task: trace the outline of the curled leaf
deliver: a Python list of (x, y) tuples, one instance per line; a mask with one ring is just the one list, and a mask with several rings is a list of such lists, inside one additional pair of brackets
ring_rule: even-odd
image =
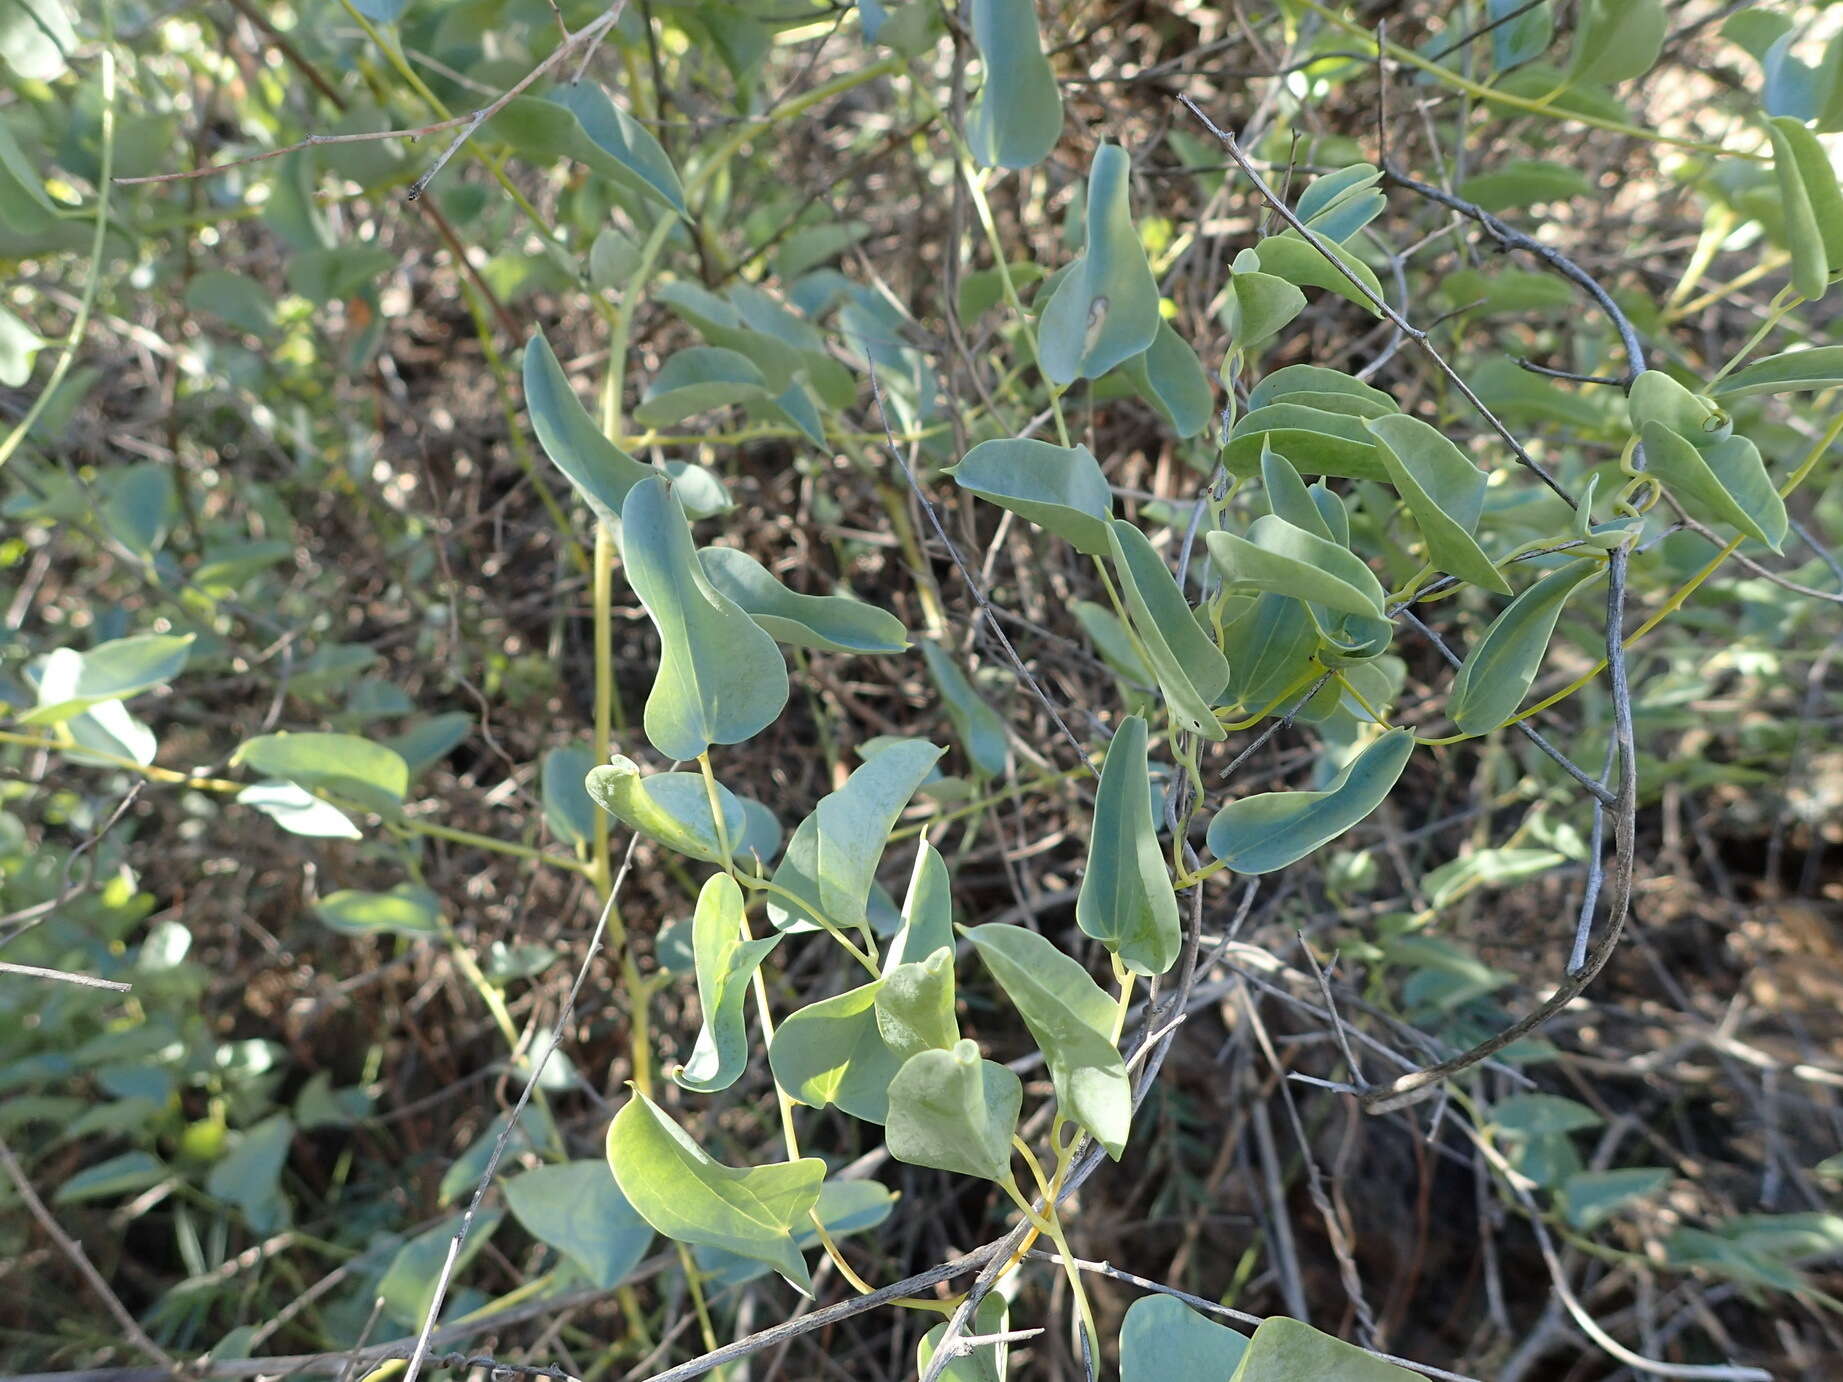
[(1260, 794), (1233, 801), (1218, 811), (1208, 827), (1207, 840), (1211, 852), (1239, 874), (1264, 874), (1287, 866), (1343, 834), (1372, 813), (1399, 779), (1415, 746), (1412, 730), (1389, 730), (1360, 752), (1325, 789), (1318, 791), (1286, 791)]
[(909, 646), (905, 628), (895, 616), (875, 606), (839, 595), (809, 596), (792, 591), (750, 555), (734, 548), (708, 547), (697, 552), (700, 565), (711, 585), (747, 613), (761, 628), (781, 643), (837, 653), (881, 654), (901, 651)]
[(707, 880), (700, 892), (693, 918), (693, 945), (702, 1024), (691, 1058), (672, 1073), (679, 1085), (701, 1092), (713, 1092), (730, 1086), (746, 1067), (748, 1051), (743, 1022), (743, 1006), (752, 974), (781, 938), (778, 933), (761, 940), (744, 939), (744, 902), (739, 885), (728, 875), (719, 873)]
[(1146, 721), (1137, 715), (1123, 719), (1108, 748), (1096, 797), (1086, 868), (1077, 899), (1076, 918), (1083, 932), (1107, 945), (1131, 971), (1146, 975), (1163, 974), (1175, 962), (1182, 944), (1182, 931), (1174, 890), (1158, 840), (1150, 796)]

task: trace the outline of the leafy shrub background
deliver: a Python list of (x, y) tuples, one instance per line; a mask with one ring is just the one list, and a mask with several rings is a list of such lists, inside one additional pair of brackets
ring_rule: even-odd
[[(1607, 290), (1658, 368), (1702, 393), (1735, 356), (1834, 343), (1828, 285), (1838, 210), (1784, 171), (1843, 118), (1831, 6), (1070, 6), (1042, 12), (1043, 57), (1001, 27), (1011, 6), (792, 7), (767, 19), (719, 2), (563, 8), (593, 80), (548, 107), (515, 103), (436, 171), (453, 136), (325, 144), (197, 180), (118, 184), (339, 134), (463, 119), (554, 51), (559, 18), (543, 3), (74, 10), (9, 0), (0, 28), (9, 85), (0, 113), (0, 382), (6, 390), (0, 959), (131, 985), (130, 995), (0, 974), (0, 1126), (13, 1159), (147, 1335), (116, 1321), (5, 1182), (9, 1352), (25, 1366), (335, 1351), (410, 1334), (539, 1052), (559, 1039), (468, 1237), (443, 1318), (499, 1317), (453, 1346), (590, 1375), (649, 1373), (798, 1309), (774, 1278), (705, 1256), (694, 1309), (682, 1260), (613, 1193), (601, 1141), (633, 1078), (731, 1166), (783, 1158), (768, 1066), (759, 1054), (708, 1100), (665, 1084), (703, 1024), (690, 921), (704, 870), (648, 840), (633, 846), (606, 952), (557, 1026), (627, 838), (582, 788), (600, 743), (664, 771), (641, 726), (661, 649), (577, 475), (550, 468), (593, 443), (544, 436), (569, 392), (640, 461), (667, 466), (700, 528), (808, 595), (854, 594), (897, 615), (919, 648), (879, 658), (793, 649), (787, 713), (716, 761), (724, 783), (793, 828), (888, 736), (951, 746), (896, 833), (940, 848), (961, 922), (1031, 924), (1083, 957), (1076, 906), (1099, 804), (1046, 700), (1083, 746), (1164, 703), (1085, 554), (980, 500), (975, 445), (1057, 437), (1045, 378), (1124, 516), (1174, 561), (1214, 471), (1225, 351), (1244, 390), (1294, 363), (1359, 373), (1492, 474), (1479, 500), (1493, 557), (1571, 525), (1427, 356), (1343, 277), (1293, 265), (1301, 308), (1262, 340), (1257, 272), (1236, 258), (1286, 226), (1177, 95), (1236, 132), (1287, 205), (1307, 221), (1313, 178), (1378, 158), (1566, 254)], [(1836, 979), (1831, 661), (1837, 641), (1832, 369), (1722, 399), (1779, 484), (1811, 456), (1786, 527), (1698, 492), (1696, 463), (1647, 433), (1654, 469), (1714, 538), (1610, 508), (1639, 418), (1617, 329), (1588, 294), (1438, 200), (1383, 178), (1349, 247), (1534, 459), (1638, 532), (1628, 627), (1668, 610), (1630, 655), (1638, 795), (1634, 932), (1581, 1004), (1432, 1101), (1365, 1119), (1351, 1094), (1287, 1080), (1384, 1078), (1371, 1049), (1351, 1069), (1341, 1024), (1426, 1062), (1503, 1029), (1561, 980), (1594, 841), (1594, 817), (1569, 777), (1512, 732), (1419, 751), (1375, 815), (1250, 892), (1225, 874), (1203, 885), (1207, 968), (1120, 1164), (1091, 1176), (1064, 1216), (1076, 1252), (1257, 1316), (1289, 1315), (1387, 1352), (1488, 1377), (1612, 1368), (1553, 1293), (1559, 1276), (1614, 1339), (1666, 1361), (1816, 1370), (1834, 1350)], [(883, 1159), (874, 1127), (803, 1112), (808, 1143), (831, 1163), (821, 1213), (862, 1277), (892, 1282), (994, 1238), (1011, 1206), (986, 1188)], [(1091, 184), (1126, 196), (1172, 338), (1209, 371), (1114, 359), (1075, 294), (1045, 305), (1099, 261)], [(1349, 707), (1236, 730), (1209, 759), (1208, 800), (1330, 783), (1366, 730)], [(1395, 476), (1333, 480), (1372, 580), (1400, 591), (1436, 539)], [(914, 1367), (914, 1317), (886, 1310), (796, 1340), (757, 1365), (795, 1375)], [(1424, 634), (1398, 626), (1381, 682), (1395, 718), (1444, 735), (1453, 675)], [(1025, 1266), (1009, 1324), (1047, 1326), (1011, 1366), (1077, 1376), (1057, 1268)], [(998, 990), (962, 965), (960, 1024), (995, 1061), (1021, 1057), (1033, 1108), (1048, 1088)], [(1104, 1352), (1171, 1342), (1201, 1321), (1123, 1315), (1162, 1298), (1089, 1273)], [(1243, 484), (1189, 545), (1198, 572), (1280, 503), (1257, 444)], [(1598, 659), (1599, 587), (1565, 606), (1533, 697), (1571, 686)], [(1614, 705), (1597, 682), (1534, 722), (1592, 775), (1606, 752)], [(802, 944), (763, 969), (781, 1013), (856, 982), (848, 957)], [(1477, 642), (1503, 603), (1481, 568), (1420, 616), (1459, 653)], [(403, 781), (382, 781), (341, 740), (304, 765), (277, 730), (358, 735), (400, 755)], [(1038, 699), (981, 617), (947, 544), (965, 556), (1044, 698)], [(906, 844), (880, 875), (892, 904), (908, 885)], [(1736, 532), (1753, 538), (1672, 606)], [(43, 714), (56, 675), (88, 703)]]

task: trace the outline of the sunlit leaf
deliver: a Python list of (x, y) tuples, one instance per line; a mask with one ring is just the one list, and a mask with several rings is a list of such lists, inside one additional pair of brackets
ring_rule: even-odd
[(1576, 83), (1614, 83), (1643, 75), (1656, 63), (1669, 24), (1661, 0), (1582, 0), (1577, 17), (1568, 75)]
[(1043, 529), (1069, 541), (1079, 551), (1092, 555), (1107, 555), (1107, 526), (1112, 517), (1112, 494), (1096, 459), (1085, 446), (1062, 447), (1032, 439), (995, 439), (975, 445), (958, 464), (946, 470), (962, 488), (994, 504), (1013, 511)]
[(1398, 412), (1397, 404), (1391, 396), (1341, 371), (1311, 364), (1297, 364), (1285, 367), (1265, 376), (1249, 391), (1248, 404), (1250, 410), (1286, 402), (1362, 418), (1381, 417)]
[(693, 945), (702, 1024), (691, 1058), (672, 1072), (673, 1078), (684, 1087), (701, 1092), (713, 1092), (731, 1085), (747, 1065), (748, 1049), (742, 1013), (752, 974), (782, 938), (777, 934), (761, 940), (744, 940), (744, 903), (740, 887), (726, 874), (716, 874), (706, 881), (699, 895), (693, 919)]
[[(607, 764), (592, 768), (584, 781), (589, 798), (625, 824), (680, 854), (709, 863), (723, 862), (705, 781), (700, 773), (678, 772), (644, 775), (633, 760), (617, 755)], [(723, 809), (725, 836), (734, 851), (746, 858), (737, 847), (748, 835), (749, 821), (743, 804), (720, 782), (716, 790)]]
[(442, 935), (440, 901), (430, 889), (413, 883), (403, 883), (386, 892), (368, 892), (360, 890), (341, 890), (325, 895), (313, 906), (317, 919), (334, 931), (357, 936), (380, 934), (433, 937)]
[(853, 1117), (880, 1124), (888, 1117), (890, 1084), (903, 1061), (883, 1040), (875, 1004), (884, 980), (880, 979), (798, 1009), (779, 1022), (769, 1049), (769, 1063), (778, 1084), (794, 1099), (817, 1109), (835, 1105)]
[(1430, 564), (1442, 571), (1503, 595), (1512, 593), (1510, 585), (1473, 536), (1483, 509), (1487, 478), (1448, 438), (1426, 423), (1403, 413), (1368, 420), (1366, 424), (1381, 442), (1380, 457), (1419, 527), (1426, 542)]
[[(1808, 301), (1818, 301), (1827, 290), (1831, 266), (1826, 246), (1829, 235), (1843, 235), (1843, 231), (1827, 232), (1820, 221), (1791, 130), (1803, 131), (1802, 126), (1785, 116), (1770, 122), (1768, 130), (1773, 150), (1773, 166), (1784, 233), (1791, 256), (1791, 279), (1794, 290)], [(1828, 182), (1831, 195), (1836, 196), (1834, 177)]]
[(193, 635), (180, 636), (153, 634), (111, 640), (84, 652), (68, 648), (54, 649), (39, 665), (37, 683), (38, 705), (18, 718), (25, 725), (58, 724), (102, 702), (125, 700), (173, 680), (184, 670), (193, 641)]
[(1239, 1365), (1230, 1377), (1230, 1382), (1411, 1382), (1419, 1375), (1385, 1361), (1375, 1355), (1299, 1321), (1284, 1317), (1271, 1317), (1259, 1325), (1247, 1342)]
[(1158, 289), (1132, 221), (1129, 200), (1130, 159), (1120, 147), (1104, 142), (1097, 147), (1090, 170), (1087, 201), (1086, 238), (1081, 256), (1071, 265), (1044, 308), (1038, 324), (1039, 352), (1046, 377), (1059, 387), (1079, 378), (1095, 378), (1152, 346), (1160, 323)]
[(1171, 714), (1186, 729), (1216, 742), (1226, 737), (1211, 708), (1228, 681), (1229, 666), (1195, 618), (1176, 580), (1143, 533), (1135, 525), (1115, 519), (1109, 528), (1112, 563), (1135, 630)]
[(354, 735), (314, 732), (268, 734), (245, 742), (232, 756), (232, 764), (243, 764), (266, 776), (284, 779), (310, 791), (325, 791), (381, 814), (395, 814), (408, 788), (408, 768), (401, 757), (385, 746)]
[(536, 332), (526, 346), (523, 364), (523, 384), (527, 407), (540, 445), (553, 464), (564, 474), (601, 521), (617, 528), (623, 502), (632, 487), (656, 473), (613, 444), (597, 427), (571, 387), (544, 334)]
[(1011, 1143), (1021, 1106), (1022, 1088), (1019, 1078), (1003, 1066), (980, 1058), (975, 1042), (960, 1039), (951, 1050), (923, 1050), (904, 1063), (889, 1085), (889, 1110), (884, 1134), (890, 1154), (901, 1162), (997, 1181), (1010, 1178)]
[(1253, 247), (1263, 272), (1278, 277), (1299, 288), (1316, 287), (1337, 293), (1375, 315), (1381, 315), (1375, 303), (1385, 299), (1374, 270), (1348, 250), (1333, 243), (1328, 244), (1335, 263), (1311, 243), (1295, 235), (1269, 236)]
[(590, 844), (594, 836), (594, 803), (585, 790), (585, 778), (594, 765), (592, 753), (579, 746), (565, 746), (548, 750), (541, 761), (541, 795), (545, 819), (552, 833), (571, 845), (582, 846)]
[(1168, 868), (1159, 844), (1150, 798), (1146, 721), (1137, 715), (1122, 720), (1109, 745), (1095, 802), (1086, 867), (1077, 900), (1076, 915), (1079, 928), (1114, 951), (1131, 971), (1145, 975), (1163, 974), (1175, 962), (1182, 943), (1181, 923)]
[(779, 642), (824, 651), (853, 654), (880, 654), (898, 652), (910, 646), (905, 628), (893, 614), (868, 603), (838, 595), (810, 596), (793, 592), (749, 554), (729, 547), (706, 547), (698, 551), (698, 560), (709, 583)]
[(924, 960), (940, 949), (951, 949), (954, 941), (951, 881), (944, 858), (925, 838), (920, 844), (902, 910), (902, 926), (890, 943), (885, 962), (885, 972), (897, 965)]
[(1375, 436), (1367, 430), (1361, 417), (1290, 401), (1268, 404), (1243, 415), (1230, 430), (1230, 443), (1221, 458), (1235, 475), (1258, 474), (1261, 456), (1267, 447), (1280, 454), (1303, 474), (1331, 476), (1388, 483), (1388, 472), (1381, 461)]
[(1843, 346), (1820, 346), (1789, 351), (1761, 359), (1731, 374), (1714, 389), (1714, 396), (1720, 399), (1799, 391), (1816, 391), (1843, 385)]
[(883, 1041), (900, 1061), (926, 1049), (951, 1049), (959, 1038), (955, 1015), (953, 951), (943, 946), (922, 960), (887, 967), (875, 997), (876, 1022)]
[(1282, 791), (1247, 796), (1222, 807), (1209, 824), (1207, 838), (1211, 852), (1239, 874), (1263, 874), (1285, 867), (1345, 833), (1375, 810), (1399, 779), (1414, 749), (1413, 731), (1401, 729), (1386, 732), (1361, 751), (1325, 789), (1316, 791)]
[(1231, 586), (1287, 595), (1344, 613), (1381, 618), (1385, 598), (1379, 582), (1365, 563), (1346, 548), (1270, 514), (1256, 519), (1244, 537), (1221, 531), (1208, 533), (1206, 541), (1212, 558)]
[(1491, 731), (1514, 715), (1532, 684), (1566, 602), (1580, 584), (1606, 570), (1601, 562), (1583, 559), (1552, 572), (1519, 594), (1497, 617), (1482, 638), (1471, 648), (1454, 679), (1447, 712), (1449, 716), (1464, 733), (1479, 734)]
[(1231, 277), (1228, 296), (1222, 313), (1232, 351), (1249, 351), (1263, 343), (1296, 318), (1305, 308), (1308, 300), (1298, 286), (1276, 274), (1237, 267)]
[(1207, 427), (1213, 414), (1214, 398), (1207, 374), (1193, 347), (1167, 321), (1161, 320), (1152, 343), (1144, 353), (1126, 360), (1119, 368), (1141, 397), (1151, 404), (1182, 438), (1197, 435)]
[(1699, 447), (1657, 423), (1648, 423), (1642, 433), (1650, 469), (1694, 518), (1733, 526), (1780, 552), (1790, 525), (1784, 502), (1773, 486), (1757, 447), (1747, 438), (1735, 436)]

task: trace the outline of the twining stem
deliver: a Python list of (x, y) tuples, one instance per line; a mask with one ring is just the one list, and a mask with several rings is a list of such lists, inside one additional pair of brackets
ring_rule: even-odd
[(1137, 976), (1124, 965), (1116, 952), (1110, 956), (1116, 980), (1120, 986), (1120, 993), (1110, 1037), (1110, 1043), (1118, 1047), (1131, 1003)]
[(1713, 393), (1717, 385), (1733, 371), (1779, 323), (1787, 315), (1806, 300), (1791, 288), (1781, 290), (1770, 305), (1766, 319), (1732, 355), (1716, 374), (1706, 383), (1702, 392)]

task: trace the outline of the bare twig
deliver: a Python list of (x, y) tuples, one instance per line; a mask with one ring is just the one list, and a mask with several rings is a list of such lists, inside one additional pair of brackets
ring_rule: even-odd
[(118, 992), (130, 992), (133, 988), (130, 984), (52, 968), (6, 962), (0, 962), (0, 973), (67, 983), (79, 986)]

